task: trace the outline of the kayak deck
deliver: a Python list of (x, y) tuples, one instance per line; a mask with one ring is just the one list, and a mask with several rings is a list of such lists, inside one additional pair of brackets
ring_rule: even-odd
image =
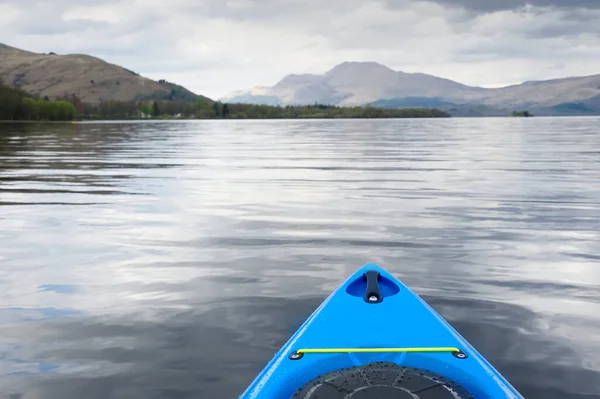
[(471, 394), (453, 381), (425, 370), (405, 367), (388, 362), (376, 362), (364, 366), (360, 366), (338, 370), (319, 377), (300, 388), (291, 399), (344, 399), (348, 398), (357, 399), (416, 399), (451, 399), (472, 398)]
[[(457, 332), (425, 302), (384, 269), (370, 262), (358, 270), (327, 298), (278, 352), (240, 397), (244, 399), (257, 398), (347, 398), (358, 399), (363, 397), (402, 398), (405, 394), (409, 398), (446, 397), (440, 395), (441, 389), (455, 398), (523, 398), (520, 394)], [(332, 387), (343, 396), (314, 396), (318, 391)], [(389, 375), (376, 384), (367, 375), (377, 369), (375, 375)], [(350, 376), (361, 376), (362, 385)], [(406, 387), (407, 382), (413, 385), (411, 389)], [(355, 386), (348, 386), (348, 381), (352, 381)], [(436, 396), (428, 396), (436, 392)]]

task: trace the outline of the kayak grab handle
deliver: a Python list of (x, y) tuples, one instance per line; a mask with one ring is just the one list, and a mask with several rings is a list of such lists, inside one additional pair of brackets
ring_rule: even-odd
[(288, 355), (290, 360), (299, 360), (303, 358), (305, 354), (323, 354), (346, 353), (452, 353), (453, 356), (459, 359), (464, 359), (469, 358), (467, 354), (461, 350), (455, 347), (415, 347), (411, 348), (330, 348), (308, 349), (300, 349)]
[(354, 277), (350, 280), (345, 289), (346, 293), (357, 298), (360, 298), (368, 304), (375, 304), (380, 303), (389, 297), (392, 297), (400, 292), (400, 287), (398, 283), (381, 274), (376, 270), (368, 270)]
[(363, 279), (366, 283), (366, 288), (364, 298), (365, 302), (370, 303), (378, 303), (382, 302), (383, 298), (379, 285), (379, 282), (381, 278), (380, 273), (376, 271), (368, 271), (363, 274)]
[(385, 353), (392, 352), (390, 353), (398, 352), (409, 353), (430, 352), (461, 352), (458, 348), (452, 347), (418, 347), (414, 348), (331, 348), (309, 349), (300, 349), (295, 352), (303, 354), (306, 353)]

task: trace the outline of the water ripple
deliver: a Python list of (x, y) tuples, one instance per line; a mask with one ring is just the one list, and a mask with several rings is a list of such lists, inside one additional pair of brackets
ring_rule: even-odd
[(0, 398), (235, 398), (289, 336), (341, 280), (365, 262), (376, 261), (406, 282), (463, 333), (527, 398), (600, 399), (600, 256), (600, 170), (598, 118), (460, 118), (443, 120), (125, 122), (0, 125)]

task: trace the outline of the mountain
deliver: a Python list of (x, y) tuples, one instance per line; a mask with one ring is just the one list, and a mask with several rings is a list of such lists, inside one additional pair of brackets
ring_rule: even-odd
[(423, 74), (411, 74), (395, 71), (383, 65), (371, 62), (345, 62), (335, 67), (322, 75), (289, 75), (284, 78), (273, 87), (261, 87), (261, 96), (255, 96), (252, 90), (244, 92), (237, 92), (220, 100), (230, 102), (237, 102), (241, 99), (253, 103), (262, 103), (261, 99), (256, 97), (268, 97), (271, 101), (283, 104), (309, 104), (316, 103), (342, 105), (362, 105), (382, 99), (388, 99), (406, 97), (440, 97), (448, 95), (457, 96), (466, 91), (476, 91), (485, 89), (473, 88), (445, 79)]
[(31, 94), (41, 96), (47, 96), (52, 99), (74, 94), (84, 102), (97, 103), (103, 100), (116, 100), (120, 101), (141, 100), (164, 100), (168, 99), (190, 101), (201, 99), (207, 101), (212, 101), (205, 97), (197, 95), (178, 85), (162, 80), (158, 82), (141, 76), (134, 72), (122, 67), (104, 61), (98, 58), (83, 54), (57, 55), (53, 53), (43, 54), (33, 53), (8, 46), (0, 43), (0, 78), (4, 83), (21, 89)]
[(600, 75), (528, 82), (507, 87), (490, 89), (469, 86), (447, 79), (420, 73), (407, 73), (393, 70), (383, 65), (372, 62), (345, 62), (320, 75), (289, 75), (272, 87), (261, 87), (259, 96), (253, 90), (238, 92), (220, 100), (230, 102), (242, 102), (263, 104), (268, 99), (268, 104), (309, 104), (316, 103), (347, 106), (358, 106), (369, 105), (386, 108), (411, 107), (435, 107), (450, 110), (455, 110), (457, 115), (501, 115), (516, 109), (525, 109), (537, 111), (541, 114), (581, 114), (600, 113)]
[(254, 88), (247, 91), (243, 91), (243, 90), (231, 93), (228, 98), (230, 98), (228, 102), (235, 103), (257, 104), (270, 105), (281, 105), (282, 101), (279, 97), (272, 96), (265, 94), (271, 89), (267, 87), (260, 86)]

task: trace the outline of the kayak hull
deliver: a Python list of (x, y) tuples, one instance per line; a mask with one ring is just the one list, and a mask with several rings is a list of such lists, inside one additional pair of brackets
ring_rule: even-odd
[(472, 398), (479, 399), (522, 398), (515, 388), (449, 324), (416, 294), (384, 269), (372, 262), (360, 268), (324, 301), (275, 355), (240, 397), (242, 399), (288, 399), (297, 394), (302, 386), (329, 373), (341, 370), (380, 364), (402, 367), (402, 374), (411, 369), (424, 370), (433, 374), (449, 380), (464, 388)]

